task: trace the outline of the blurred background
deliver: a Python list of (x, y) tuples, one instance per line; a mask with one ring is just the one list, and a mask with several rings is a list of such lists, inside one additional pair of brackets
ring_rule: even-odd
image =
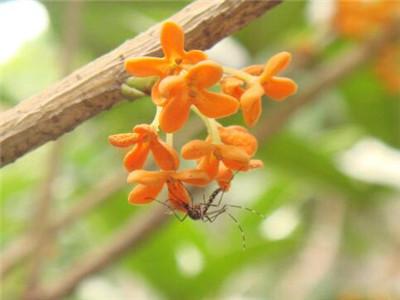
[[(340, 2), (335, 0), (285, 1), (232, 36), (220, 42), (208, 52), (212, 59), (234, 68), (262, 62), (279, 51), (291, 51), (294, 57), (290, 68), (285, 74), (299, 84), (299, 93), (280, 104), (264, 99), (263, 118), (253, 130), (261, 143), (256, 157), (265, 161), (264, 169), (237, 175), (223, 201), (253, 208), (266, 216), (261, 218), (244, 210), (232, 208), (231, 213), (238, 219), (245, 233), (247, 250), (243, 251), (241, 234), (236, 224), (225, 215), (210, 225), (189, 220), (181, 223), (171, 216), (151, 227), (141, 242), (131, 241), (130, 232), (152, 218), (161, 205), (131, 206), (126, 201), (131, 187), (126, 184), (121, 159), (124, 155), (108, 144), (107, 137), (113, 133), (127, 132), (136, 124), (151, 121), (155, 109), (148, 97), (132, 102), (126, 101), (88, 121), (61, 138), (29, 153), (0, 171), (1, 205), (1, 299), (31, 299), (32, 292), (40, 287), (53, 288), (69, 278), (76, 278), (73, 287), (60, 299), (83, 300), (219, 299), (225, 300), (292, 299), (386, 299), (400, 299), (400, 43), (380, 37), (397, 26), (391, 23), (399, 12), (400, 1), (359, 0)], [(4, 111), (45, 88), (75, 69), (102, 55), (184, 7), (190, 1), (98, 1), (78, 2), (19, 0), (0, 2), (0, 110)], [(181, 144), (193, 137), (204, 137), (201, 124), (196, 122), (181, 135)], [(80, 266), (94, 263), (97, 267), (77, 279)], [(118, 253), (106, 251), (123, 240), (130, 244)], [(223, 120), (223, 124), (244, 124), (239, 115)], [(199, 199), (211, 192), (212, 188), (197, 194)]]

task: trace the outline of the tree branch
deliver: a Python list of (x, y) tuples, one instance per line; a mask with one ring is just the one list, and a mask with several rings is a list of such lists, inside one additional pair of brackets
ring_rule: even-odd
[[(53, 222), (48, 229), (48, 235), (55, 235), (60, 231), (74, 224), (78, 220), (102, 204), (114, 193), (126, 186), (125, 175), (121, 172), (119, 172), (104, 179), (97, 184), (79, 200), (77, 200), (75, 205), (71, 209), (58, 219)], [(9, 244), (6, 249), (1, 252), (0, 279), (2, 279), (19, 263), (31, 253), (37, 242), (32, 234), (26, 233)]]
[[(5, 112), (0, 115), (0, 141), (1, 155), (0, 160), (2, 166), (12, 162), (29, 151), (68, 132), (86, 120), (111, 107), (122, 100), (120, 92), (120, 86), (128, 76), (123, 70), (123, 63), (126, 58), (138, 56), (157, 56), (161, 55), (159, 39), (160, 23), (132, 39), (127, 41), (114, 50), (77, 70), (67, 77), (40, 93), (22, 102), (15, 107)], [(250, 1), (246, 0), (197, 0), (170, 18), (183, 26), (186, 36), (186, 49), (206, 49), (225, 37), (231, 34), (262, 14), (267, 10), (279, 3), (281, 0)]]

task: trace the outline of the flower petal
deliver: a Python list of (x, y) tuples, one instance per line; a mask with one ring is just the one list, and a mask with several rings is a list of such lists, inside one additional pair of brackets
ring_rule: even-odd
[(254, 126), (258, 120), (261, 114), (261, 98), (264, 93), (263, 89), (260, 85), (256, 83), (256, 84), (252, 85), (249, 89), (245, 91), (240, 100), (241, 107), (243, 114), (244, 119), (247, 126)]
[(249, 156), (253, 156), (256, 152), (258, 147), (258, 143), (256, 138), (251, 134), (243, 127), (234, 125), (234, 126), (223, 127), (223, 126), (218, 127), (219, 133), (221, 139), (224, 144), (236, 146), (240, 147), (246, 151)]
[(188, 119), (190, 111), (190, 103), (186, 97), (181, 96), (179, 97), (174, 97), (168, 100), (165, 106), (164, 106), (160, 115), (160, 126), (163, 131), (169, 133), (174, 132), (178, 130), (185, 124)]
[(183, 76), (173, 75), (167, 77), (161, 81), (158, 88), (159, 92), (162, 97), (168, 98), (179, 95), (185, 94), (187, 89), (186, 84), (185, 78)]
[(145, 185), (155, 185), (163, 184), (166, 180), (169, 175), (170, 174), (168, 172), (158, 171), (156, 171), (136, 170), (131, 172), (128, 176), (127, 181), (129, 183), (137, 183)]
[(274, 76), (279, 72), (283, 70), (287, 67), (291, 60), (291, 54), (288, 52), (280, 52), (269, 59), (266, 64), (263, 72), (260, 76), (260, 82), (264, 82), (268, 80), (273, 76)]
[(251, 65), (243, 69), (243, 71), (251, 75), (257, 76), (261, 74), (264, 68), (264, 65), (260, 64), (256, 64), (258, 65)]
[(124, 164), (125, 168), (129, 171), (131, 171), (142, 168), (145, 162), (149, 152), (149, 143), (147, 142), (143, 142), (135, 145), (133, 149), (132, 149), (125, 155), (124, 160)]
[(189, 70), (185, 77), (186, 77), (187, 81), (192, 83), (194, 85), (199, 89), (208, 88), (216, 84), (221, 78), (223, 74), (223, 70), (220, 65), (210, 60), (206, 60), (201, 62), (197, 64)]
[(192, 51), (185, 52), (184, 57), (183, 63), (186, 63), (195, 64), (208, 58), (206, 54), (203, 51), (199, 50), (190, 50)]
[(207, 91), (203, 90), (198, 92), (198, 96), (193, 100), (195, 106), (199, 109), (201, 113), (210, 118), (220, 118), (228, 116), (236, 113), (240, 106), (238, 101), (234, 97), (220, 93), (216, 93)]
[(168, 71), (169, 65), (167, 61), (163, 58), (145, 57), (140, 57), (138, 58), (133, 58), (125, 60), (125, 69), (129, 74), (140, 77), (155, 76), (159, 76), (161, 77), (166, 75)]
[(147, 185), (137, 184), (130, 193), (128, 198), (128, 202), (131, 204), (145, 204), (151, 202), (156, 199), (156, 198), (161, 191), (163, 187), (163, 184), (153, 185)]
[(166, 58), (169, 60), (174, 59), (182, 59), (184, 55), (184, 33), (181, 27), (177, 24), (170, 21), (166, 21), (162, 26), (160, 40), (161, 38), (161, 45)]
[(108, 137), (110, 144), (117, 147), (126, 147), (130, 146), (139, 141), (140, 137), (138, 134), (134, 133), (121, 133), (123, 134), (118, 134), (112, 135)]
[(241, 170), (242, 168), (246, 168), (250, 160), (250, 158), (248, 154), (241, 148), (235, 146), (220, 144), (216, 146), (218, 150), (216, 157), (220, 156), (220, 159), (224, 162), (225, 166), (233, 170)]
[(191, 203), (191, 198), (189, 193), (180, 180), (171, 180), (167, 182), (168, 190), (169, 201), (173, 206), (175, 208), (184, 211), (186, 211), (185, 206), (190, 203)]
[(174, 179), (180, 180), (186, 183), (194, 185), (202, 186), (207, 185), (210, 181), (210, 179), (208, 175), (205, 171), (197, 169), (187, 169), (189, 170), (184, 170), (176, 173), (172, 175)]
[(197, 169), (202, 170), (204, 170), (207, 174), (210, 180), (213, 180), (216, 176), (218, 172), (219, 161), (215, 156), (214, 154), (210, 154), (200, 159), (197, 166)]
[(170, 146), (166, 143), (160, 140), (161, 139), (157, 139), (151, 143), (150, 148), (153, 154), (155, 162), (162, 170), (174, 170), (178, 169), (179, 165), (179, 160), (178, 155), (174, 148)]
[(221, 82), (222, 91), (225, 93), (234, 97), (239, 100), (244, 91), (244, 88), (242, 87), (243, 83), (243, 81), (235, 77), (225, 77)]
[(228, 191), (230, 187), (230, 184), (234, 176), (234, 174), (232, 170), (228, 168), (223, 164), (220, 164), (219, 168), (218, 173), (215, 179), (217, 180), (218, 184), (223, 191)]
[(193, 140), (189, 142), (182, 146), (181, 150), (181, 154), (184, 159), (189, 160), (198, 159), (209, 154), (213, 150), (214, 146), (210, 143), (202, 140)]
[(159, 91), (159, 85), (161, 81), (162, 80), (158, 80), (153, 86), (151, 90), (151, 98), (154, 104), (158, 106), (162, 106), (166, 104), (167, 98), (163, 97)]
[(270, 97), (274, 100), (282, 100), (291, 95), (295, 94), (297, 90), (297, 84), (292, 80), (288, 78), (278, 77), (272, 77), (271, 79), (266, 82), (263, 86), (265, 94)]

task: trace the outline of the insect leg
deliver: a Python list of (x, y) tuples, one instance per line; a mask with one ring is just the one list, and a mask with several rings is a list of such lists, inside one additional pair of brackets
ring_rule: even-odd
[(244, 232), (244, 231), (241, 225), (238, 221), (233, 215), (228, 212), (227, 211), (228, 216), (235, 222), (238, 227), (239, 231), (240, 230), (242, 238), (242, 245), (243, 251), (246, 250), (246, 238)]

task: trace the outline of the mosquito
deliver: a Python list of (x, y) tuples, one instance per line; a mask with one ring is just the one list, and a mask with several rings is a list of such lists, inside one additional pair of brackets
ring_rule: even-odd
[[(257, 215), (262, 218), (265, 218), (265, 216), (253, 209), (237, 205), (227, 204), (225, 203), (221, 206), (225, 190), (220, 187), (218, 187), (211, 193), (207, 199), (203, 193), (203, 202), (197, 204), (192, 201), (188, 203), (182, 201), (179, 205), (185, 211), (185, 215), (182, 217), (176, 213), (175, 209), (166, 203), (170, 200), (168, 198), (166, 201), (167, 202), (156, 201), (167, 207), (175, 216), (181, 223), (188, 217), (193, 220), (200, 220), (206, 223), (207, 222), (212, 223), (222, 214), (226, 213), (229, 217), (237, 226), (241, 234), (243, 250), (247, 249), (246, 248), (246, 237), (243, 228), (240, 223), (228, 210), (230, 208), (234, 208), (243, 209), (247, 211)], [(190, 196), (190, 200), (194, 198), (190, 191), (185, 188), (188, 192)], [(220, 196), (217, 202), (215, 202), (219, 194)], [(232, 181), (234, 176), (233, 175), (230, 181)]]

